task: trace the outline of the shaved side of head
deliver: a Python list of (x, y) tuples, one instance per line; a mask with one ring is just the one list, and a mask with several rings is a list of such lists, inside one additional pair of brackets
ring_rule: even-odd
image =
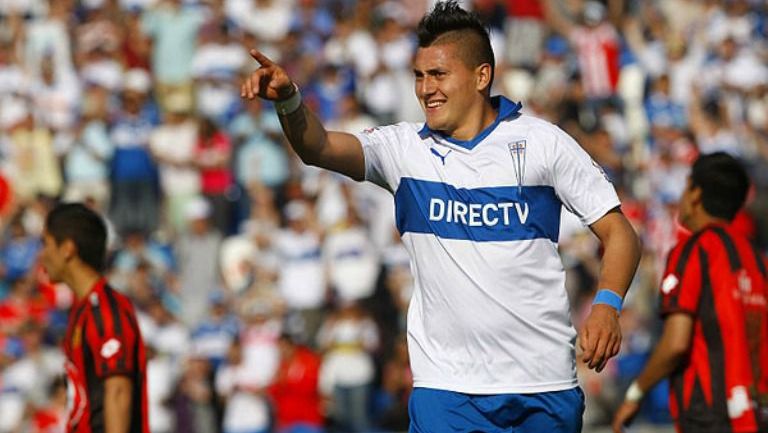
[(488, 51), (484, 39), (474, 31), (468, 29), (451, 31), (439, 35), (429, 46), (452, 44), (456, 46), (459, 57), (469, 68), (473, 69), (483, 64), (488, 64), (493, 68), (494, 64), (493, 53)]

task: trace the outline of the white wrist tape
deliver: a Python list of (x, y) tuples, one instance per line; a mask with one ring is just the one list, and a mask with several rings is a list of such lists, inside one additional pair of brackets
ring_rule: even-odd
[(294, 112), (301, 106), (302, 100), (300, 92), (298, 87), (295, 83), (293, 84), (295, 91), (292, 96), (284, 100), (279, 101), (275, 101), (274, 105), (276, 110), (279, 115), (286, 115)]
[(644, 393), (638, 385), (637, 381), (633, 381), (627, 390), (624, 400), (627, 402), (637, 403), (643, 399)]

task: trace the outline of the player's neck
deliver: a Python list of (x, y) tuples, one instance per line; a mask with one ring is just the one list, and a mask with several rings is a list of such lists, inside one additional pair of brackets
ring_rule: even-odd
[(85, 297), (102, 277), (99, 273), (89, 267), (84, 265), (75, 266), (64, 279), (64, 281), (71, 289), (74, 293), (76, 300), (80, 300)]
[(714, 217), (705, 213), (703, 213), (692, 219), (689, 229), (694, 233), (699, 231), (711, 225), (726, 225), (730, 222), (728, 220), (721, 218)]
[(484, 130), (494, 123), (498, 115), (498, 111), (492, 106), (489, 99), (485, 99), (483, 103), (471, 108), (467, 111), (464, 123), (450, 134), (451, 138), (463, 141), (468, 141), (474, 139)]

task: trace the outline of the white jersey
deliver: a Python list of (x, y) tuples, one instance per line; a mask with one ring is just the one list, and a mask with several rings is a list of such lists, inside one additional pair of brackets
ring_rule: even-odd
[(366, 178), (394, 193), (397, 225), (409, 254), (416, 287), (408, 311), (408, 343), (415, 386), (478, 394), (550, 392), (577, 386), (575, 367), (575, 331), (571, 323), (564, 271), (556, 246), (562, 205), (578, 216), (584, 224), (591, 224), (620, 204), (614, 189), (602, 170), (570, 136), (548, 122), (519, 113), (520, 106), (500, 96), (492, 99), (500, 111), (497, 120), (472, 141), (462, 142), (443, 136), (420, 124), (405, 123), (370, 129), (357, 135), (365, 152)]

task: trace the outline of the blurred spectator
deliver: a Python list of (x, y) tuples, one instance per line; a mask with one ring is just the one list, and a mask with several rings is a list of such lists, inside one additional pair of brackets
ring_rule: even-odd
[(35, 408), (33, 412), (30, 428), (30, 433), (62, 433), (66, 432), (68, 411), (67, 406), (67, 385), (66, 381), (62, 376), (53, 381), (49, 388), (48, 392), (49, 398), (44, 406)]
[(275, 233), (272, 243), (279, 257), (281, 265), (278, 269), (278, 289), (285, 302), (288, 309), (295, 314), (292, 326), (299, 328), (290, 330), (301, 334), (311, 342), (323, 319), (323, 310), (327, 297), (327, 284), (322, 259), (320, 236), (314, 222), (314, 215), (306, 201), (294, 200), (286, 205), (284, 215), (287, 225)]
[(358, 304), (348, 301), (342, 301), (339, 308), (326, 319), (318, 333), (318, 346), (324, 353), (320, 376), (320, 390), (331, 402), (330, 414), (334, 423), (335, 431), (357, 433), (366, 432), (371, 427), (370, 404), (375, 371), (372, 354), (379, 346), (379, 335), (375, 324)]
[(112, 263), (112, 272), (109, 280), (116, 282), (115, 288), (128, 292), (131, 287), (131, 277), (143, 267), (147, 269), (150, 279), (149, 283), (156, 289), (163, 288), (169, 280), (172, 269), (172, 264), (170, 258), (157, 243), (147, 238), (146, 234), (140, 231), (130, 231), (124, 234), (122, 246), (114, 252)]
[(279, 42), (287, 35), (291, 21), (294, 0), (230, 0), (225, 2), (227, 17), (241, 28), (255, 35), (261, 40), (271, 43)]
[(181, 300), (181, 308), (180, 317), (186, 325), (193, 328), (201, 322), (207, 313), (209, 296), (219, 285), (219, 272), (217, 259), (221, 241), (221, 235), (210, 226), (211, 206), (204, 198), (198, 197), (189, 202), (185, 208), (185, 213), (189, 226), (187, 230), (181, 234), (176, 245), (176, 257), (179, 264), (179, 296)]
[(272, 190), (271, 197), (281, 192), (281, 188), (290, 175), (289, 158), (279, 136), (280, 126), (276, 114), (273, 110), (267, 110), (259, 104), (248, 104), (247, 109), (233, 120), (228, 129), (237, 149), (234, 153), (235, 161), (234, 165), (235, 175), (240, 193), (240, 211), (238, 216), (242, 218), (250, 212), (251, 206), (257, 206), (252, 200), (259, 189), (266, 187)]
[(197, 143), (198, 127), (182, 101), (176, 96), (168, 96), (166, 111), (163, 123), (153, 130), (149, 138), (149, 146), (152, 154), (159, 167), (160, 183), (165, 199), (165, 216), (168, 227), (173, 233), (181, 233), (187, 228), (187, 219), (184, 212), (187, 205), (201, 193), (201, 176), (195, 164), (195, 155)]
[(76, 132), (72, 148), (66, 154), (64, 171), (67, 182), (67, 187), (64, 194), (66, 199), (70, 201), (83, 201), (87, 199), (93, 200), (97, 209), (101, 211), (106, 211), (109, 200), (109, 162), (112, 157), (114, 150), (108, 131), (108, 102), (109, 94), (105, 88), (95, 85), (86, 89), (84, 96), (82, 117), (80, 126)]
[(615, 96), (619, 77), (619, 37), (617, 31), (608, 19), (607, 12), (605, 5), (597, 1), (592, 0), (584, 2), (579, 14), (579, 21), (575, 22), (565, 17), (553, 0), (545, 0), (549, 3), (547, 17), (553, 28), (568, 39), (574, 48), (580, 69), (580, 74), (585, 94), (590, 103), (599, 104)]
[(269, 424), (269, 410), (263, 396), (262, 384), (255, 381), (254, 375), (243, 362), (242, 351), (240, 344), (236, 342), (230, 347), (227, 361), (216, 374), (216, 391), (224, 407), (224, 414), (222, 430), (225, 433), (237, 433), (244, 432), (267, 433)]
[(178, 362), (174, 362), (170, 356), (158, 353), (152, 343), (147, 343), (147, 385), (149, 428), (152, 433), (169, 433), (177, 431), (172, 405), (174, 387), (179, 377)]
[(696, 139), (700, 153), (710, 153), (718, 151), (724, 151), (734, 156), (740, 156), (745, 153), (744, 144), (732, 128), (726, 106), (716, 99), (701, 100), (699, 92), (694, 91), (689, 107), (690, 128)]
[(19, 333), (23, 356), (7, 367), (4, 373), (4, 385), (12, 387), (23, 396), (32, 408), (44, 407), (49, 396), (50, 389), (56, 378), (64, 375), (64, 356), (59, 350), (43, 345), (44, 339), (44, 331), (43, 324), (27, 320), (22, 326)]
[(342, 131), (351, 133), (367, 129), (376, 125), (375, 119), (363, 111), (357, 98), (351, 94), (346, 94), (338, 102), (338, 117), (328, 124), (333, 126), (334, 130)]
[(294, 31), (300, 30), (300, 35), (301, 47), (309, 53), (319, 54), (324, 43), (331, 34), (335, 23), (335, 21), (329, 10), (321, 6), (317, 0), (296, 0), (297, 7), (293, 8), (290, 25), (290, 29)]
[(342, 302), (358, 301), (369, 297), (373, 295), (379, 271), (379, 260), (373, 245), (354, 206), (348, 205), (346, 220), (328, 232), (324, 239), (323, 252), (328, 270), (329, 283), (337, 299)]
[(197, 109), (203, 117), (213, 119), (219, 124), (223, 124), (230, 120), (229, 118), (236, 110), (240, 103), (236, 79), (240, 70), (244, 69), (249, 56), (242, 44), (232, 36), (236, 30), (222, 19), (218, 19), (206, 25), (202, 30), (201, 42), (196, 51), (193, 59), (192, 72), (195, 81)]
[(368, 29), (361, 28), (353, 17), (347, 17), (338, 21), (333, 30), (333, 34), (326, 43), (324, 55), (330, 64), (337, 65), (351, 65), (354, 72), (356, 81), (362, 82), (368, 79), (378, 67), (379, 62), (378, 55), (378, 47)]
[(319, 392), (318, 381), (321, 360), (319, 356), (306, 346), (298, 345), (289, 334), (282, 333), (279, 340), (280, 362), (276, 377), (269, 389), (269, 393), (273, 401), (275, 413), (275, 425), (277, 433), (324, 433), (323, 418), (321, 412), (321, 397)]
[(234, 188), (234, 181), (232, 171), (232, 146), (229, 137), (215, 125), (211, 118), (201, 118), (198, 123), (198, 136), (194, 150), (193, 161), (200, 174), (200, 180), (201, 192), (212, 206), (212, 213), (211, 217), (212, 225), (222, 234), (228, 234), (232, 225), (232, 199)]
[(123, 36), (120, 49), (123, 60), (127, 69), (131, 69), (135, 68), (147, 70), (151, 69), (150, 63), (151, 47), (152, 49), (150, 40), (142, 30), (142, 16), (139, 9), (133, 8), (123, 15)]
[(67, 151), (71, 145), (72, 139), (72, 132), (77, 112), (76, 108), (81, 98), (81, 90), (75, 75), (70, 71), (55, 71), (51, 57), (44, 57), (41, 63), (41, 77), (31, 85), (30, 90), (32, 102), (32, 110), (37, 125), (50, 130), (52, 134), (54, 151), (59, 155)]
[(20, 218), (17, 217), (11, 221), (7, 240), (0, 250), (0, 273), (7, 281), (15, 281), (24, 278), (32, 269), (36, 262), (38, 254), (42, 246), (39, 238), (29, 235)]
[(241, 306), (241, 315), (243, 322), (239, 341), (239, 345), (242, 351), (242, 361), (246, 366), (254, 385), (261, 390), (273, 382), (279, 362), (279, 356), (278, 339), (284, 327), (276, 307), (263, 299), (251, 299)]
[(190, 347), (190, 332), (188, 327), (177, 319), (164, 305), (160, 299), (156, 298), (147, 305), (146, 317), (140, 316), (140, 324), (144, 324), (142, 334), (147, 335), (147, 339), (153, 347), (156, 352), (162, 355), (169, 356), (171, 360), (177, 363), (181, 362), (188, 355), (200, 357), (199, 352)]
[(60, 193), (62, 186), (62, 179), (60, 169), (53, 145), (53, 137), (50, 130), (35, 121), (33, 114), (25, 102), (13, 101), (7, 101), (10, 107), (4, 107), (3, 112), (6, 117), (8, 136), (8, 143), (5, 150), (10, 161), (9, 174), (13, 185), (14, 193), (23, 201), (30, 200), (39, 195), (54, 197)]
[(544, 20), (544, 13), (541, 0), (506, 0), (506, 7), (507, 16), (505, 24), (506, 43), (504, 52), (497, 61), (503, 61), (512, 67), (534, 68), (538, 65), (546, 31)]
[(158, 123), (157, 115), (153, 111), (147, 98), (151, 83), (151, 78), (144, 70), (132, 69), (127, 72), (124, 77), (120, 110), (111, 124), (110, 137), (115, 149), (111, 162), (111, 184), (110, 217), (119, 234), (131, 230), (139, 230), (149, 234), (159, 226), (160, 196), (157, 184), (157, 169), (150, 155), (149, 142), (151, 134)]
[(210, 381), (211, 367), (207, 360), (192, 353), (182, 368), (182, 376), (178, 384), (175, 397), (176, 421), (176, 431), (180, 433), (216, 433), (218, 424), (214, 408), (215, 393)]
[(162, 0), (154, 7), (146, 11), (142, 19), (142, 27), (145, 33), (152, 38), (152, 69), (156, 82), (155, 88), (160, 106), (167, 111), (170, 97), (178, 98), (177, 104), (185, 111), (190, 111), (193, 107), (192, 67), (198, 33), (205, 20), (205, 15), (201, 10), (183, 4), (182, 0)]
[(35, 322), (41, 325), (46, 324), (48, 310), (51, 306), (48, 302), (37, 289), (35, 278), (29, 274), (25, 274), (10, 282), (10, 288), (8, 294), (0, 302), (0, 334), (14, 336), (18, 335), (24, 325), (29, 322)]
[(31, 21), (24, 30), (25, 36), (24, 56), (26, 60), (24, 66), (34, 79), (38, 79), (43, 75), (42, 66), (45, 58), (51, 56), (53, 73), (57, 77), (62, 78), (75, 72), (72, 62), (70, 30), (68, 24), (72, 3), (67, 1), (56, 1), (48, 3), (47, 14), (41, 14), (40, 19)]
[(220, 292), (214, 292), (209, 296), (210, 306), (208, 317), (191, 332), (191, 342), (197, 354), (206, 358), (215, 372), (225, 362), (230, 348), (235, 343), (239, 333), (239, 324), (236, 318), (230, 311), (228, 302), (224, 294)]
[(0, 95), (4, 98), (14, 93), (21, 91), (31, 78), (27, 76), (19, 63), (13, 44), (3, 40), (0, 44)]
[(413, 387), (413, 379), (409, 361), (407, 343), (405, 335), (399, 335), (396, 340), (391, 354), (383, 366), (381, 390), (377, 404), (377, 421), (383, 428), (394, 431), (404, 431), (409, 427), (408, 406), (411, 391)]

